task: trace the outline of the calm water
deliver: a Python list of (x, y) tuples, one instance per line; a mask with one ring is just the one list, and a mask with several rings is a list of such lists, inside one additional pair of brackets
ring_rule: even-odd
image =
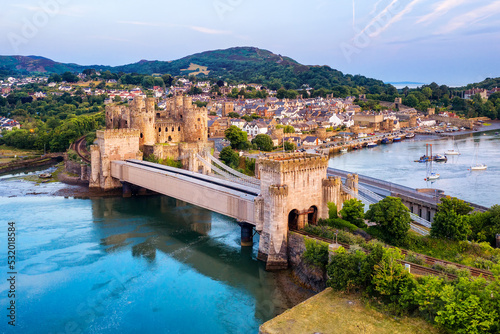
[[(257, 333), (259, 325), (291, 306), (287, 290), (278, 281), (278, 275), (266, 272), (256, 257), (257, 246), (245, 249), (240, 248), (240, 228), (232, 219), (164, 197), (114, 198), (88, 200), (46, 196), (0, 197), (1, 228), (0, 241), (3, 249), (0, 253), (0, 303), (2, 309), (0, 333), (253, 333)], [(7, 328), (5, 306), (8, 302), (7, 296), (6, 237), (8, 221), (15, 221), (17, 228), (17, 280), (16, 285), (17, 325), (15, 329)], [(17, 181), (3, 178), (4, 195), (7, 182), (19, 186)]]
[[(341, 169), (416, 188), (433, 188), (443, 190), (448, 194), (480, 205), (489, 206), (500, 203), (500, 135), (495, 135), (495, 130), (486, 133), (453, 140), (447, 138), (443, 139), (422, 137), (386, 145), (380, 145), (376, 148), (359, 150), (332, 157), (329, 163), (330, 167)], [(453, 149), (460, 151), (461, 155), (457, 156), (448, 156), (448, 161), (439, 163), (433, 162), (432, 167), (433, 171), (440, 174), (440, 179), (433, 182), (425, 181), (429, 164), (413, 162), (426, 153), (425, 143), (433, 144), (433, 154), (440, 153)], [(469, 171), (470, 166), (476, 162), (485, 164), (489, 167), (484, 171)]]

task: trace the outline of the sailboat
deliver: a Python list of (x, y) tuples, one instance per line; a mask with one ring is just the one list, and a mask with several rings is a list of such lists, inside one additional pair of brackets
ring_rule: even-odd
[(430, 162), (430, 167), (427, 172), (427, 177), (423, 180), (428, 181), (430, 181), (438, 179), (440, 176), (440, 174), (433, 172), (432, 165), (432, 159)]
[(458, 151), (458, 146), (457, 146), (455, 142), (454, 137), (452, 137), (453, 145), (455, 147), (457, 147), (457, 148), (456, 152), (454, 149), (446, 151), (445, 154), (446, 155), (460, 155), (460, 152)]
[(478, 152), (479, 150), (479, 146), (476, 146), (475, 154), (473, 162), (473, 165), (471, 165), (470, 169), (471, 171), (475, 171), (486, 170), (488, 166), (482, 163), (477, 163)]

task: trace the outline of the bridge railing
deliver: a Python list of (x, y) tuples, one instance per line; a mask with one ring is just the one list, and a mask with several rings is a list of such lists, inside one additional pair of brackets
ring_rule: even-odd
[(205, 166), (209, 168), (214, 172), (219, 175), (223, 178), (232, 182), (237, 183), (254, 188), (260, 190), (260, 183), (255, 182), (247, 178), (243, 178), (233, 175), (229, 172), (227, 172), (216, 165), (211, 163), (204, 159), (201, 155), (197, 154), (196, 156), (198, 160), (200, 160)]

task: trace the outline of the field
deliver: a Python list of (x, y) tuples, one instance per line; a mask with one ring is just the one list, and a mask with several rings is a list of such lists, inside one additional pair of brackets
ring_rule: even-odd
[(366, 305), (359, 295), (352, 294), (348, 295), (336, 292), (328, 288), (328, 289), (278, 316), (262, 325), (259, 334), (282, 334), (321, 333), (325, 334), (342, 333), (392, 334), (439, 333), (439, 330), (422, 319), (405, 317), (398, 319), (384, 314)]
[(40, 156), (41, 152), (30, 150), (24, 150), (11, 147), (4, 145), (0, 145), (0, 164), (8, 163), (18, 158), (31, 157)]
[(189, 67), (186, 69), (181, 69), (181, 73), (182, 72), (186, 71), (190, 73), (187, 74), (194, 75), (203, 74), (207, 75), (211, 72), (209, 70), (208, 72), (208, 67), (204, 66), (197, 65), (193, 63), (191, 63)]

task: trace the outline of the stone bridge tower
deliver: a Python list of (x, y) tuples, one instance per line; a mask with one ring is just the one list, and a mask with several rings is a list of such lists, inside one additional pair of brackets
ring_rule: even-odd
[(335, 202), (340, 210), (345, 197), (341, 189), (341, 177), (331, 178), (327, 177), (328, 157), (304, 153), (274, 155), (259, 159), (257, 163), (258, 171), (261, 181), (261, 194), (256, 200), (256, 213), (257, 221), (256, 228), (260, 233), (260, 240), (258, 258), (267, 262), (266, 269), (272, 270), (286, 268), (288, 264), (287, 245), (288, 229), (301, 229), (307, 224), (317, 224), (318, 218), (328, 218), (327, 202)]

